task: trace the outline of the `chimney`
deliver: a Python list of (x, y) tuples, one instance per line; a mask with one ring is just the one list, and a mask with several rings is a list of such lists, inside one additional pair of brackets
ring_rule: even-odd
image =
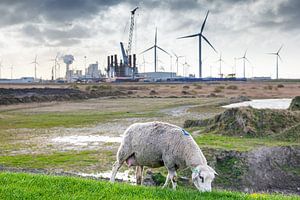
[(112, 68), (114, 63), (113, 62), (113, 55), (111, 55), (111, 60), (110, 65)]
[(133, 67), (135, 70), (136, 66), (136, 54), (133, 54)]
[(118, 63), (117, 56), (115, 53), (114, 58), (114, 63), (115, 61), (114, 66), (117, 67), (118, 65), (117, 61)]
[(107, 68), (109, 71), (110, 67), (110, 56), (107, 56)]
[(132, 67), (132, 56), (130, 54), (129, 57), (128, 63), (129, 67)]

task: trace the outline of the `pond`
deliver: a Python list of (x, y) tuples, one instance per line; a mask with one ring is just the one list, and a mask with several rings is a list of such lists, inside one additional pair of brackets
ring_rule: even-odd
[(254, 99), (254, 100), (237, 103), (235, 103), (223, 106), (222, 107), (226, 108), (230, 108), (243, 107), (250, 106), (257, 109), (287, 109), (289, 106), (292, 100), (293, 99), (284, 98), (282, 99)]

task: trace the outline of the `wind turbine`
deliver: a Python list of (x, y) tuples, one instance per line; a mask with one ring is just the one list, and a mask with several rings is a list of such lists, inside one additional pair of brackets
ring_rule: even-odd
[(203, 34), (203, 32), (206, 22), (209, 12), (208, 10), (207, 13), (203, 23), (201, 27), (201, 29), (199, 33), (191, 35), (180, 37), (176, 39), (180, 39), (189, 38), (195, 37), (198, 37), (199, 39), (199, 78), (202, 78), (202, 61), (201, 57), (202, 53), (202, 42), (201, 44), (202, 38), (212, 47), (212, 49), (216, 52), (217, 52), (210, 42), (208, 40)]
[[(54, 64), (53, 69), (54, 67), (53, 73), (54, 79), (56, 79), (60, 77), (60, 65), (58, 61), (59, 54), (58, 52), (55, 58), (50, 60), (50, 61), (54, 61)], [(58, 67), (58, 74), (57, 71), (57, 65)]]
[(37, 56), (36, 54), (34, 61), (30, 64), (34, 64), (34, 80), (36, 80), (37, 75), (36, 71), (37, 73), (37, 67), (38, 63), (37, 60)]
[(147, 49), (140, 53), (141, 54), (142, 54), (154, 48), (154, 67), (156, 73), (157, 70), (157, 48), (170, 56), (170, 54), (166, 51), (160, 47), (158, 46), (157, 45), (157, 29), (156, 27), (155, 36), (155, 42), (154, 46), (151, 47)]
[(243, 56), (244, 57), (236, 58), (239, 59), (243, 59), (243, 78), (246, 78), (245, 71), (245, 69), (246, 61), (251, 64), (251, 63), (247, 57), (246, 58), (247, 52), (247, 50), (246, 50)]
[(219, 69), (220, 77), (222, 78), (223, 77), (222, 72), (222, 62), (226, 62), (222, 59), (222, 54), (221, 52), (219, 59), (215, 62), (219, 62)]
[(279, 54), (279, 53), (281, 50), (283, 46), (284, 45), (282, 45), (277, 52), (273, 53), (267, 53), (269, 54), (277, 56), (276, 57), (276, 79), (278, 79), (278, 59), (279, 57), (282, 62), (282, 60)]
[(183, 58), (185, 56), (180, 56), (179, 54), (179, 56), (175, 53), (173, 51), (174, 56), (175, 54), (176, 60), (177, 74), (178, 76), (178, 64), (179, 58)]

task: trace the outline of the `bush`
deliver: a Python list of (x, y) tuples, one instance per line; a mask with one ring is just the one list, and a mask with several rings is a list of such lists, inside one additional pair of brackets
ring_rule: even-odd
[(267, 85), (269, 86), (265, 86), (264, 89), (268, 90), (272, 90), (273, 88), (273, 86), (271, 85)]
[(195, 85), (195, 89), (202, 89), (202, 86), (200, 85)]
[(149, 95), (154, 95), (158, 94), (155, 90), (151, 90), (149, 93)]
[(91, 86), (86, 86), (85, 90), (88, 91), (92, 90), (91, 89)]
[(183, 88), (184, 89), (188, 89), (191, 88), (187, 85), (184, 85)]
[(235, 85), (230, 85), (226, 88), (232, 90), (237, 90), (239, 88)]
[(284, 85), (283, 84), (279, 84), (278, 83), (277, 88), (284, 88)]
[(216, 87), (214, 90), (215, 93), (219, 93), (223, 91), (222, 90), (220, 87)]
[(187, 91), (183, 90), (181, 93), (184, 95), (188, 95), (191, 94)]

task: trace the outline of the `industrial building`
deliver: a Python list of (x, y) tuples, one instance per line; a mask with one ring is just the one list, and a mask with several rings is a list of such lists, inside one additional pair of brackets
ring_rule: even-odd
[(101, 71), (99, 69), (98, 62), (97, 62), (93, 64), (90, 64), (87, 69), (85, 74), (85, 78), (92, 78), (92, 79), (94, 78), (99, 79), (101, 76)]
[(143, 80), (154, 81), (166, 81), (168, 79), (172, 78), (176, 78), (176, 73), (174, 72), (146, 72), (144, 73), (139, 73), (138, 75), (139, 77), (145, 79)]
[(134, 54), (128, 56), (128, 64), (124, 63), (122, 59), (118, 62), (118, 60), (117, 55), (112, 55), (107, 57), (107, 67), (106, 69), (108, 78), (127, 77), (131, 77), (134, 79), (135, 76), (138, 72), (138, 70), (136, 66), (136, 55)]

